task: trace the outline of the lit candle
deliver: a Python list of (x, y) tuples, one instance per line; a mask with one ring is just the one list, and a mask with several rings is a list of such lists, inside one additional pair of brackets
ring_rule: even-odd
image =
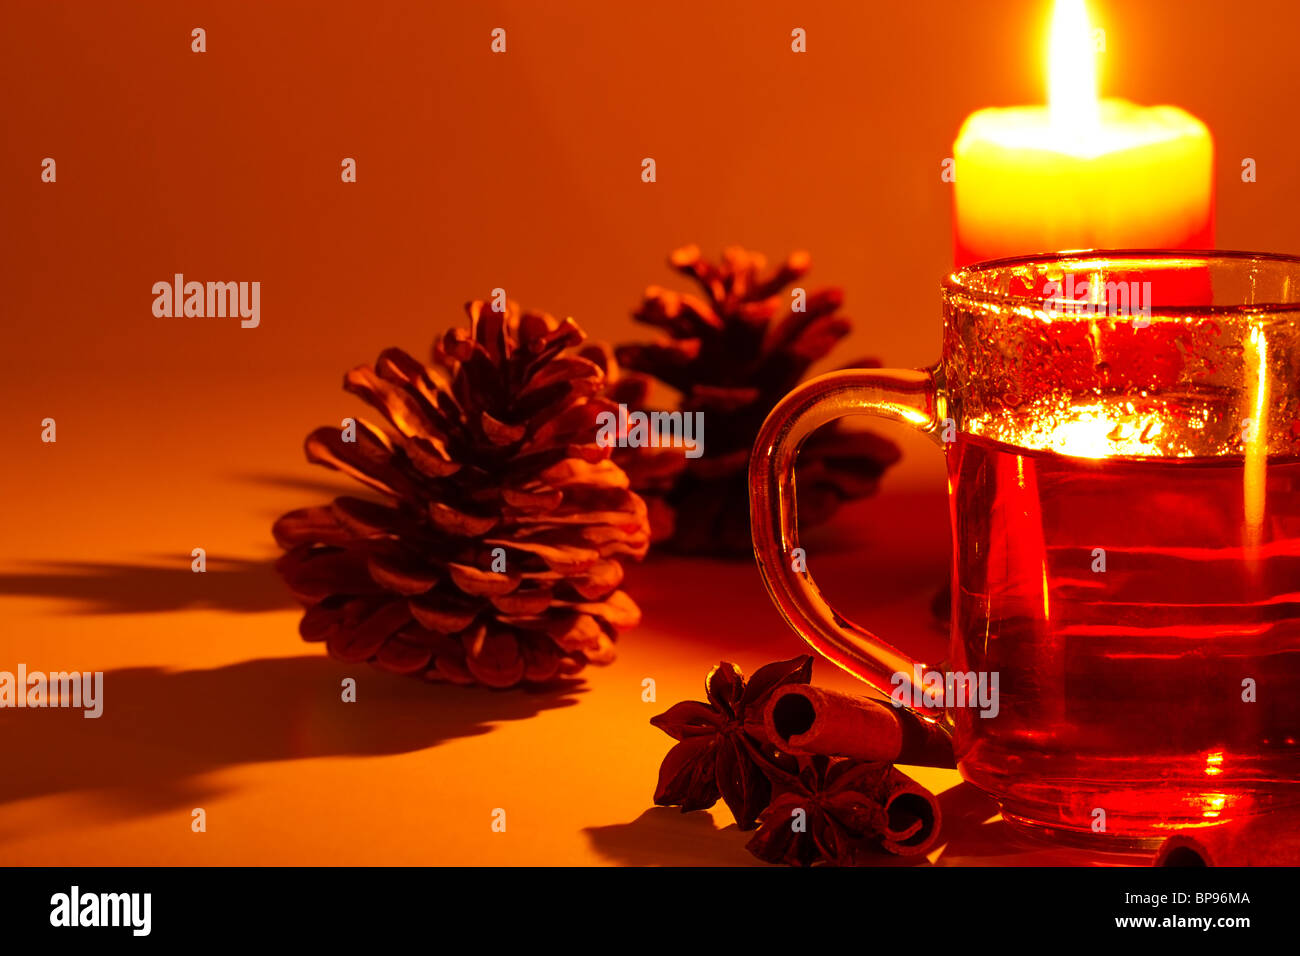
[(1020, 254), (1090, 248), (1211, 248), (1213, 244), (1213, 143), (1207, 127), (1193, 115), (1173, 106), (1140, 107), (1122, 99), (1097, 100), (1094, 40), (1083, 0), (1057, 0), (1052, 27), (1049, 63), (1049, 106), (984, 109), (968, 117), (955, 142), (955, 248), (957, 264)]

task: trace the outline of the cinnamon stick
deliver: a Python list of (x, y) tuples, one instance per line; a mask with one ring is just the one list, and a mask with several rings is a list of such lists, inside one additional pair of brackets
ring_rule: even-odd
[(882, 801), (888, 820), (880, 839), (882, 848), (892, 854), (905, 857), (917, 856), (929, 852), (938, 841), (941, 829), (942, 816), (938, 800), (931, 792), (892, 766), (882, 787)]
[(1171, 836), (1161, 844), (1153, 863), (1157, 867), (1248, 866), (1300, 866), (1300, 810), (1287, 810), (1246, 817), (1221, 825)]
[(950, 735), (939, 723), (880, 701), (802, 684), (790, 684), (777, 688), (768, 698), (763, 717), (768, 737), (791, 754), (839, 756), (862, 760), (953, 768), (955, 764)]

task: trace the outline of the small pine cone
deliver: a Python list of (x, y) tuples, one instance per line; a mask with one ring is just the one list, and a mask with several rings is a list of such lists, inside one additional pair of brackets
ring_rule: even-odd
[[(625, 463), (636, 490), (651, 500), (661, 497), (674, 514), (670, 548), (679, 552), (741, 557), (752, 553), (749, 525), (748, 459), (759, 430), (770, 410), (850, 331), (850, 320), (839, 314), (843, 293), (836, 287), (808, 292), (803, 311), (795, 312), (783, 290), (809, 271), (809, 254), (796, 252), (777, 268), (768, 270), (764, 256), (735, 247), (725, 250), (722, 263), (705, 262), (696, 246), (675, 250), (669, 264), (698, 283), (705, 297), (650, 287), (633, 319), (662, 330), (666, 335), (657, 343), (620, 345), (615, 354), (623, 367), (656, 378), (680, 393), (682, 412), (703, 412), (705, 428), (702, 457), (684, 460), (666, 488), (637, 481), (642, 469)], [(880, 436), (831, 426), (816, 433), (804, 445), (798, 460), (799, 515), (802, 528), (828, 520), (843, 502), (873, 494), (884, 471), (901, 456), (896, 444)], [(861, 359), (855, 367), (878, 367), (874, 359)]]
[(585, 336), (573, 320), (520, 310), (513, 302), (500, 314), (475, 301), (467, 306), (471, 327), (451, 329), (434, 348), (432, 367), (395, 348), (346, 374), (343, 386), (377, 409), (387, 421), (381, 427), (356, 419), (354, 437), (329, 426), (315, 430), (305, 442), (308, 460), (345, 472), (378, 494), (367, 498), (344, 496), (327, 505), (296, 510), (278, 519), (272, 533), (285, 552), (276, 566), (305, 608), (299, 631), (308, 641), (324, 641), (333, 656), (346, 661), (372, 661), (385, 669), (435, 680), (500, 687), (543, 682), (613, 658), (616, 632), (639, 623), (639, 609), (620, 588), (623, 559), (644, 557), (650, 538), (645, 504), (596, 438), (598, 413), (609, 410), (601, 367), (575, 353)]

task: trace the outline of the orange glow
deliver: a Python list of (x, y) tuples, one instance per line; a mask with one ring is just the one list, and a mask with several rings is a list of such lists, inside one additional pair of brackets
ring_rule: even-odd
[(1203, 812), (1202, 816), (1208, 819), (1219, 818), (1227, 801), (1227, 794), (1219, 794), (1206, 794), (1204, 797), (1206, 808)]

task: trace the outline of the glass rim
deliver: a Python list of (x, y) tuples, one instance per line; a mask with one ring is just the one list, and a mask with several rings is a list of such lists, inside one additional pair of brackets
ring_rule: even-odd
[[(999, 270), (1030, 266), (1047, 266), (1070, 263), (1101, 263), (1108, 260), (1116, 264), (1141, 260), (1186, 261), (1207, 266), (1219, 262), (1287, 264), (1296, 268), (1296, 280), (1300, 282), (1300, 256), (1285, 254), (1213, 249), (1083, 249), (1021, 255), (977, 262), (953, 270), (942, 281), (941, 287), (945, 300), (957, 295), (983, 304), (1016, 308), (1042, 309), (1045, 299), (1040, 296), (1012, 293), (993, 292), (974, 287), (971, 281), (974, 277)], [(1150, 306), (1152, 315), (1189, 316), (1295, 313), (1300, 312), (1300, 301), (1286, 303), (1268, 302), (1212, 305), (1198, 304)], [(1069, 320), (1069, 315), (1058, 317)]]

